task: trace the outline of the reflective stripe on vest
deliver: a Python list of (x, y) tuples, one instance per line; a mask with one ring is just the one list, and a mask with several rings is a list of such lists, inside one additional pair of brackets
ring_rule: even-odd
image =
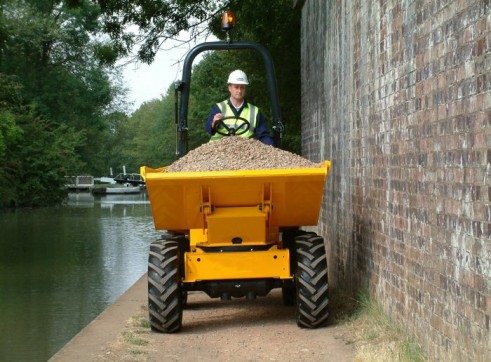
[[(241, 135), (241, 137), (250, 138), (254, 137), (255, 133), (256, 120), (258, 112), (257, 107), (248, 103), (248, 106), (243, 108), (239, 116), (249, 121), (250, 125), (248, 131)], [(224, 117), (236, 117), (233, 111), (229, 105), (227, 101), (223, 101), (216, 104), (219, 109)], [(231, 118), (224, 121), (227, 126), (232, 127), (237, 123), (236, 118)], [(210, 139), (212, 141), (225, 137), (217, 133), (216, 132)], [(220, 131), (227, 134), (227, 130), (221, 126)], [(240, 128), (235, 130), (240, 131)], [(240, 125), (240, 119), (238, 122)]]

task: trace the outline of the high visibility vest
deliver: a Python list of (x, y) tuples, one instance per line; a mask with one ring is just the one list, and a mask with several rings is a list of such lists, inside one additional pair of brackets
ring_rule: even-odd
[[(256, 126), (257, 118), (259, 112), (259, 108), (247, 102), (247, 107), (244, 107), (241, 112), (240, 117), (245, 119), (249, 121), (250, 125), (249, 130), (239, 136), (243, 137), (248, 138), (253, 138), (255, 135), (255, 130)], [(216, 104), (224, 117), (236, 117), (232, 109), (226, 100)], [(238, 120), (235, 118), (231, 118), (223, 121), (227, 126), (235, 128), (237, 133), (238, 132), (247, 126), (240, 119)], [(214, 141), (223, 137), (225, 137), (216, 132), (211, 137), (210, 141)], [(226, 134), (227, 130), (223, 126), (219, 126), (218, 129), (221, 132)], [(239, 129), (235, 126), (243, 125)]]

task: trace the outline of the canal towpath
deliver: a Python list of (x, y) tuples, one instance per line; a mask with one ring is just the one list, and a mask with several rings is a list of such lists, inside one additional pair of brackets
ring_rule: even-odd
[(297, 328), (294, 319), (294, 308), (282, 306), (281, 291), (274, 290), (266, 297), (254, 300), (236, 299), (225, 301), (210, 298), (202, 293), (189, 295), (187, 306), (183, 314), (183, 327), (181, 332), (173, 334), (161, 334), (148, 331), (140, 336), (146, 340), (146, 345), (140, 348), (122, 343), (121, 336), (129, 330), (128, 324), (133, 317), (142, 312), (142, 306), (147, 305), (147, 278), (146, 273), (118, 299), (79, 333), (49, 360), (49, 362), (152, 361), (278, 361), (334, 361), (338, 362), (353, 361), (355, 354), (355, 350), (338, 337), (342, 332), (342, 326), (331, 326), (314, 330)]

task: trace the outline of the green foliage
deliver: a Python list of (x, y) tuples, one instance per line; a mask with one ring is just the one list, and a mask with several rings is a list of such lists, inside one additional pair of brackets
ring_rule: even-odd
[(33, 0), (22, 0), (14, 2), (2, 2), (0, 9), (0, 96), (0, 156), (2, 160), (0, 167), (1, 189), (0, 206), (35, 206), (62, 202), (65, 196), (64, 175), (95, 172), (107, 167), (101, 154), (107, 132), (105, 120), (112, 112), (111, 103), (124, 91), (118, 84), (114, 85), (111, 78), (110, 67), (115, 61), (114, 51), (111, 44), (101, 41), (102, 37), (93, 35), (99, 34), (99, 6), (90, 0), (69, 1)]
[(21, 135), (22, 131), (16, 124), (15, 119), (15, 115), (8, 110), (0, 110), (0, 158), (5, 157), (7, 146), (11, 143), (15, 142)]
[(162, 100), (154, 100), (143, 104), (122, 127), (122, 131), (127, 138), (124, 149), (120, 150), (124, 164), (134, 167), (141, 165), (145, 165), (153, 167), (159, 167), (171, 163), (176, 159), (175, 154), (175, 146), (176, 142), (175, 138), (174, 103), (173, 97), (168, 95)]
[(123, 171), (117, 167), (121, 167), (125, 164), (121, 156), (127, 146), (126, 142), (128, 138), (124, 126), (130, 117), (123, 112), (114, 112), (104, 116), (104, 121), (105, 125), (104, 129), (95, 132), (91, 135), (92, 141), (90, 142), (93, 146), (91, 154), (93, 158), (91, 162), (92, 170), (89, 174), (104, 175), (108, 175), (111, 167), (116, 174)]
[(64, 187), (64, 176), (69, 174), (70, 170), (80, 168), (80, 161), (75, 149), (83, 142), (83, 134), (66, 125), (60, 125), (44, 119), (37, 114), (34, 105), (24, 105), (19, 94), (21, 87), (9, 77), (0, 74), (0, 128), (2, 151), (0, 155), (0, 207), (25, 206), (40, 206), (58, 204), (65, 198)]
[(17, 200), (13, 200), (17, 206), (41, 206), (57, 204), (63, 201), (66, 196), (64, 190), (64, 175), (69, 175), (71, 169), (77, 168), (79, 160), (74, 149), (83, 141), (83, 135), (64, 125), (59, 125), (40, 119), (34, 118), (30, 114), (25, 116), (23, 128), (25, 137), (16, 145), (17, 151), (16, 166), (12, 176), (16, 176), (13, 181), (16, 186)]
[(22, 133), (22, 129), (16, 125), (15, 115), (10, 108), (14, 106), (18, 106), (20, 101), (18, 94), (20, 87), (20, 85), (8, 77), (0, 73), (0, 160), (4, 159), (8, 145), (18, 140)]
[[(22, 92), (25, 99), (31, 100), (37, 104), (38, 110), (51, 120), (61, 123), (67, 123), (79, 129), (100, 125), (101, 114), (111, 101), (111, 84), (102, 62), (96, 56), (104, 45), (95, 41), (90, 35), (98, 31), (98, 7), (89, 1), (80, 1), (78, 6), (69, 6), (61, 1), (46, 1), (21, 1), (5, 7), (2, 20), (5, 24), (6, 39), (2, 46), (2, 57), (0, 61), (0, 71), (6, 74), (16, 75), (23, 86)], [(109, 56), (104, 54), (106, 62)]]
[[(196, 32), (199, 25), (204, 24), (215, 14), (220, 12), (229, 1), (189, 0), (98, 0), (103, 16), (103, 31), (110, 36), (114, 44), (114, 49), (118, 51), (120, 56), (127, 56), (132, 53), (134, 47), (138, 46), (137, 55), (139, 60), (148, 63), (152, 62), (156, 53), (165, 39), (174, 38), (182, 31)], [(131, 31), (136, 27), (138, 28), (138, 32)]]

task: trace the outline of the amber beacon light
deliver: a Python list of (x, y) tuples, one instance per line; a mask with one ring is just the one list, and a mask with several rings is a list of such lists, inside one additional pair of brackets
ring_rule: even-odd
[(228, 31), (232, 30), (235, 24), (235, 16), (233, 12), (227, 11), (222, 14), (222, 19), (221, 24), (222, 30), (227, 31)]

